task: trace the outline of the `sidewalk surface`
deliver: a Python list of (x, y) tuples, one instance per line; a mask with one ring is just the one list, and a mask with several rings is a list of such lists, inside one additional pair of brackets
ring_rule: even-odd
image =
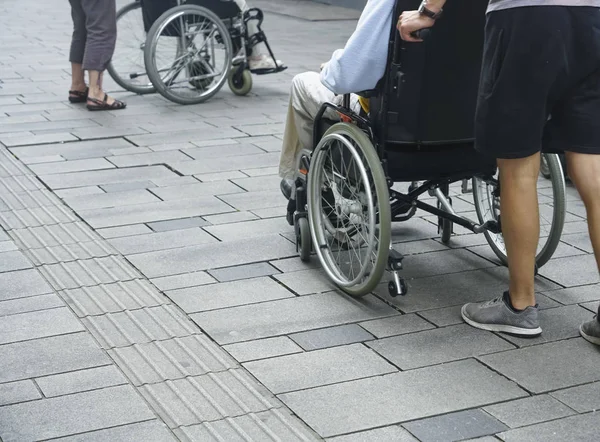
[[(328, 282), (315, 259), (309, 266), (296, 259), (292, 230), (283, 219), (285, 202), (278, 188), (277, 166), (290, 82), (295, 73), (315, 69), (351, 35), (355, 20), (307, 20), (268, 12), (266, 27), (277, 55), (291, 67), (280, 75), (257, 77), (250, 97), (236, 97), (226, 88), (204, 105), (178, 106), (156, 95), (136, 96), (119, 90), (108, 78), (108, 89), (129, 103), (125, 111), (95, 113), (68, 103), (70, 15), (67, 0), (23, 0), (0, 2), (0, 441), (286, 441), (444, 441), (465, 439), (523, 441), (598, 441), (600, 424), (600, 351), (577, 336), (580, 323), (591, 318), (600, 298), (600, 285), (587, 234), (583, 207), (574, 189), (569, 187), (567, 224), (555, 259), (542, 268), (538, 281), (543, 337), (527, 340), (475, 330), (461, 322), (459, 310), (462, 303), (489, 299), (503, 291), (508, 278), (483, 237), (458, 229), (448, 248), (440, 242), (434, 218), (423, 216), (392, 227), (397, 249), (408, 255), (404, 275), (409, 278), (410, 295), (403, 298), (389, 298), (385, 281), (375, 293), (357, 301), (342, 294)], [(473, 214), (472, 197), (457, 193), (453, 200), (458, 211)]]

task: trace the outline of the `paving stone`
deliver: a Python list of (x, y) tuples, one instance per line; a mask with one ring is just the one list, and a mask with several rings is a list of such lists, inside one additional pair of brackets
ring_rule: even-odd
[(0, 141), (7, 147), (13, 147), (45, 144), (70, 141), (80, 141), (77, 137), (67, 132), (38, 135), (26, 135), (22, 136), (8, 137), (4, 134), (0, 137)]
[(145, 189), (134, 190), (121, 192), (106, 193), (64, 198), (65, 201), (72, 209), (77, 211), (82, 210), (106, 208), (157, 202), (161, 200)]
[(593, 255), (583, 255), (564, 258), (553, 259), (545, 265), (539, 270), (541, 275), (566, 287), (590, 284), (598, 284), (600, 281), (600, 277), (598, 274), (596, 262)]
[(111, 255), (116, 254), (115, 250), (107, 246), (104, 242), (98, 241), (72, 244), (29, 250), (30, 259), (37, 266), (48, 264), (65, 263), (80, 260), (87, 260), (93, 258), (98, 258), (107, 257)]
[[(10, 406), (0, 408), (0, 421), (4, 422), (0, 430), (0, 436), (5, 440), (36, 440), (52, 438), (119, 425), (152, 419), (154, 415), (147, 406), (130, 386), (119, 386), (110, 388)], [(123, 409), (127, 409), (127, 413), (123, 413)]]
[(159, 187), (151, 191), (164, 201), (183, 199), (196, 198), (200, 196), (215, 195), (223, 195), (235, 193), (243, 193), (244, 190), (229, 181), (216, 181), (203, 183), (196, 180), (193, 180), (197, 182), (193, 184), (178, 185), (166, 187)]
[[(484, 363), (520, 385), (527, 390), (537, 394), (581, 384), (600, 380), (600, 372), (597, 368), (600, 363), (600, 353), (593, 351), (592, 345), (580, 338), (577, 338), (508, 351), (492, 355), (484, 356), (480, 358)], [(577, 361), (577, 370), (573, 366), (573, 361)]]
[[(12, 381), (99, 366), (107, 364), (111, 362), (87, 333), (78, 333), (68, 335), (45, 338), (4, 345), (0, 346), (0, 358), (3, 367), (0, 373), (0, 383)], [(39, 361), (45, 361), (41, 365)]]
[(543, 293), (547, 296), (563, 304), (573, 304), (593, 301), (600, 300), (600, 284), (579, 286), (545, 292)]
[(136, 310), (105, 314), (101, 316), (89, 316), (82, 319), (83, 324), (88, 328), (103, 347), (107, 349), (117, 347), (121, 347), (161, 340), (171, 339), (175, 337), (182, 337), (197, 333), (196, 329), (171, 305), (167, 305)]
[(22, 313), (51, 309), (65, 306), (64, 302), (59, 297), (54, 294), (49, 294), (47, 295), (43, 295), (24, 298), (20, 298), (4, 301), (0, 301), (0, 317)]
[(56, 290), (72, 289), (76, 288), (93, 286), (101, 284), (106, 284), (115, 283), (121, 281), (128, 281), (140, 277), (126, 262), (121, 256), (111, 256), (103, 258), (98, 258), (61, 263), (41, 266), (39, 269), (46, 279), (53, 285)]
[(231, 207), (212, 196), (192, 199), (168, 201), (134, 205), (130, 206), (99, 209), (83, 210), (78, 213), (94, 228), (112, 227), (129, 224), (148, 223), (213, 214), (222, 213), (232, 211)]
[(351, 299), (338, 293), (331, 292), (323, 294), (279, 300), (266, 303), (242, 306), (190, 315), (192, 319), (215, 340), (221, 344), (226, 344), (304, 331), (395, 315), (396, 311), (371, 296), (367, 296), (359, 300)]
[(217, 244), (194, 246), (166, 251), (150, 252), (129, 257), (130, 262), (150, 278), (180, 274), (191, 272), (232, 266), (271, 260), (296, 255), (295, 246), (279, 235), (273, 235), (240, 241), (223, 242)]
[(244, 211), (240, 212), (234, 212), (223, 214), (217, 215), (213, 215), (205, 216), (204, 219), (209, 223), (213, 225), (226, 224), (254, 220), (258, 219), (258, 217), (250, 212)]
[(212, 270), (209, 273), (220, 282), (226, 282), (272, 275), (280, 273), (279, 271), (267, 263), (262, 262), (262, 263), (243, 265)]
[(142, 166), (155, 165), (181, 161), (191, 160), (191, 158), (180, 151), (174, 150), (175, 151), (170, 151), (146, 153), (127, 155), (121, 155), (110, 158), (110, 162), (120, 168), (138, 166)]
[(23, 246), (28, 249), (39, 249), (93, 241), (100, 238), (81, 222), (71, 222), (46, 226), (34, 227), (13, 230), (12, 233)]
[(212, 173), (194, 174), (193, 176), (201, 182), (209, 182), (227, 180), (238, 178), (244, 178), (248, 176), (239, 171), (234, 170), (232, 171), (218, 172)]
[(147, 225), (143, 224), (138, 224), (136, 225), (132, 225), (116, 227), (101, 229), (96, 230), (96, 232), (106, 239), (122, 237), (152, 233), (152, 231)]
[[(279, 189), (267, 191), (251, 192), (221, 196), (221, 199), (238, 210), (252, 210), (276, 207), (281, 207), (287, 204)], [(286, 214), (283, 210), (281, 213)]]
[(285, 219), (279, 215), (283, 212), (279, 212), (278, 218), (251, 221), (240, 223), (226, 224), (207, 227), (204, 229), (213, 235), (223, 241), (228, 241), (244, 239), (258, 236), (269, 235), (275, 233), (289, 232), (291, 228)]
[(198, 286), (208, 284), (216, 283), (218, 281), (205, 272), (194, 272), (185, 274), (152, 279), (151, 281), (159, 290), (164, 291)]
[(584, 413), (592, 411), (596, 412), (600, 410), (600, 382), (595, 382), (595, 383), (579, 386), (553, 392), (549, 394), (579, 413)]
[(72, 333), (85, 330), (68, 308), (57, 308), (54, 309), (23, 313), (13, 315), (4, 317), (0, 323), (0, 345), (10, 343)]
[(166, 292), (168, 297), (187, 313), (191, 313), (218, 309), (275, 300), (285, 298), (290, 298), (294, 296), (293, 294), (271, 279), (264, 277), (221, 283), (181, 289)]
[(525, 396), (525, 392), (509, 381), (473, 360), (466, 360), (442, 365), (353, 381), (280, 395), (280, 399), (287, 405), (302, 419), (323, 437), (328, 437), (402, 422), (480, 406)]
[(198, 425), (184, 426), (174, 430), (180, 440), (188, 442), (195, 441), (241, 441), (246, 440), (259, 441), (272, 439), (277, 440), (284, 440), (288, 442), (297, 442), (316, 441), (320, 439), (294, 416), (283, 408), (266, 411), (215, 421), (207, 422)]
[(151, 230), (157, 232), (161, 232), (178, 230), (189, 229), (205, 226), (209, 224), (206, 220), (201, 217), (194, 217), (190, 218), (187, 218), (164, 221), (153, 222), (147, 224)]
[(86, 187), (79, 187), (67, 189), (59, 190), (54, 193), (61, 198), (75, 197), (79, 196), (99, 194), (103, 194), (104, 192), (100, 187), (96, 186), (88, 186)]
[(95, 158), (91, 159), (87, 159), (66, 161), (58, 163), (55, 162), (51, 163), (46, 163), (28, 166), (37, 175), (65, 174), (64, 173), (109, 169), (113, 169), (115, 166), (103, 158)]
[(275, 166), (279, 160), (279, 153), (262, 153), (249, 155), (229, 156), (204, 159), (200, 160), (188, 161), (170, 164), (175, 170), (184, 175), (195, 175), (220, 172), (237, 171), (246, 168), (270, 166)]
[(35, 380), (45, 397), (50, 397), (59, 396), (120, 385), (127, 384), (128, 382), (121, 372), (113, 365), (110, 365), (101, 367), (71, 372), (39, 378)]
[(535, 424), (546, 421), (554, 420), (575, 414), (573, 410), (552, 397), (547, 395), (540, 395), (489, 406), (485, 407), (484, 410), (511, 428), (516, 428)]
[(588, 233), (577, 233), (575, 234), (561, 235), (561, 241), (584, 251), (588, 253), (593, 253), (593, 250), (590, 238)]
[(582, 304), (580, 305), (593, 313), (596, 314), (596, 312), (600, 311), (600, 302), (593, 302), (589, 303)]
[[(394, 364), (404, 370), (410, 369), (496, 352), (512, 349), (512, 345), (489, 332), (476, 329), (465, 324), (387, 338), (366, 343), (372, 348)], [(427, 348), (426, 352), (421, 350)]]
[(480, 410), (469, 410), (440, 416), (433, 417), (404, 424), (404, 426), (422, 442), (451, 441), (455, 441), (497, 433), (508, 429), (508, 427), (484, 412)]
[(10, 241), (3, 241), (1, 242), (0, 243), (0, 253), (11, 251), (15, 251), (19, 249), (17, 246), (14, 242)]
[(275, 394), (310, 388), (394, 372), (398, 370), (375, 353), (359, 344), (320, 350), (284, 356), (245, 363), (244, 367), (248, 370), (264, 385)]
[[(185, 142), (191, 141), (191, 142), (207, 140), (217, 140), (226, 137), (243, 137), (245, 134), (234, 129), (216, 128), (213, 130), (207, 129), (191, 131), (168, 132), (157, 134), (135, 135), (126, 136), (126, 139), (138, 146), (153, 146), (157, 144)], [(177, 163), (178, 165), (184, 163)]]
[(336, 288), (335, 284), (329, 280), (324, 270), (321, 269), (317, 270), (306, 270), (280, 274), (274, 277), (291, 290), (300, 295), (305, 295), (309, 294), (326, 292), (337, 289)]
[(281, 259), (269, 262), (271, 265), (278, 269), (283, 273), (287, 273), (311, 269), (317, 269), (322, 268), (318, 260), (312, 260), (309, 262), (304, 262), (300, 260), (297, 256), (293, 256), (295, 257)]
[(288, 337), (283, 336), (281, 337), (270, 338), (227, 345), (223, 347), (226, 351), (230, 353), (234, 358), (240, 362), (246, 362), (255, 360), (271, 358), (300, 352), (304, 351)]
[(374, 338), (372, 335), (356, 324), (351, 324), (329, 328), (313, 330), (290, 335), (290, 338), (305, 350), (308, 351), (348, 344), (373, 340)]
[[(252, 213), (261, 219), (265, 220), (273, 218), (281, 218), (282, 214), (286, 213), (286, 205), (278, 205), (280, 206), (261, 209), (253, 209), (251, 213)], [(288, 237), (295, 242), (295, 239), (293, 235), (293, 230), (288, 229), (280, 234)]]
[[(504, 292), (508, 286), (508, 270), (502, 267), (463, 272), (458, 275), (442, 275), (411, 280), (407, 281), (409, 288), (409, 297), (390, 298), (386, 283), (381, 284), (374, 292), (383, 298), (399, 308), (404, 312), (419, 312), (426, 310), (464, 304), (470, 302), (476, 302), (489, 300)], [(558, 287), (557, 285), (539, 278), (535, 281), (539, 291), (543, 291)]]
[(236, 369), (222, 372), (153, 384), (148, 384), (141, 387), (140, 391), (146, 400), (165, 422), (169, 427), (174, 428), (183, 425), (190, 425), (253, 413), (264, 411), (280, 406), (280, 403), (261, 386), (242, 370)]
[(520, 347), (529, 346), (547, 342), (551, 342), (579, 336), (579, 325), (589, 319), (589, 314), (585, 309), (575, 305), (541, 310), (539, 314), (540, 323), (544, 333), (539, 337), (527, 339), (507, 335), (502, 337)]
[(200, 228), (182, 230), (161, 232), (116, 238), (109, 240), (110, 244), (114, 246), (118, 251), (125, 255), (128, 255), (153, 251), (171, 249), (194, 245), (210, 243), (217, 243), (216, 239), (201, 229)]
[(454, 325), (461, 324), (464, 322), (461, 316), (462, 305), (456, 305), (458, 306), (447, 307), (439, 309), (429, 310), (423, 311), (418, 314), (424, 318), (439, 327), (445, 327), (450, 325)]
[(126, 425), (118, 427), (80, 434), (63, 438), (55, 439), (56, 442), (103, 442), (108, 441), (131, 442), (175, 442), (176, 439), (166, 426), (158, 420), (153, 420), (140, 423)]
[(16, 270), (30, 269), (32, 265), (26, 257), (21, 252), (17, 251), (1, 252), (0, 255), (0, 272), (10, 272)]
[(3, 287), (0, 291), (0, 301), (19, 298), (22, 298), (52, 293), (52, 289), (35, 269), (24, 270), (6, 273), (0, 273), (0, 287)]
[(216, 346), (205, 335), (193, 335), (185, 337), (134, 345), (126, 347), (113, 349), (108, 351), (109, 355), (116, 361), (132, 383), (136, 386), (206, 374), (210, 372), (217, 372), (237, 367), (236, 362), (225, 352)]
[(248, 192), (265, 191), (271, 190), (279, 187), (281, 179), (278, 175), (268, 175), (266, 176), (252, 177), (236, 179), (232, 180), (233, 184), (234, 183)]
[(388, 442), (392, 441), (397, 442), (418, 442), (418, 440), (411, 435), (407, 430), (399, 426), (390, 426), (351, 434), (342, 436), (339, 436), (327, 439), (328, 442)]
[(596, 412), (591, 414), (579, 415), (565, 418), (545, 423), (538, 424), (508, 431), (499, 435), (501, 439), (507, 442), (519, 441), (520, 442), (535, 442), (539, 441), (552, 442), (562, 442), (567, 440), (591, 442), (597, 440), (600, 429), (600, 421)]
[(59, 155), (69, 160), (106, 157), (110, 155), (110, 149), (131, 147), (131, 144), (124, 140), (120, 139), (111, 139), (109, 140), (82, 141), (71, 143), (67, 143), (49, 144), (41, 146), (30, 146), (14, 148), (10, 150), (19, 158), (23, 159), (27, 157), (38, 157), (41, 155)]
[(408, 314), (406, 315), (398, 315), (382, 319), (360, 323), (360, 326), (378, 338), (382, 338), (416, 332), (434, 328), (435, 327), (415, 314)]
[(122, 192), (134, 190), (155, 188), (157, 185), (151, 181), (147, 180), (143, 180), (139, 181), (123, 182), (111, 184), (103, 184), (99, 186), (105, 192), (109, 193), (118, 192)]
[(0, 406), (8, 405), (38, 399), (42, 397), (35, 385), (30, 379), (22, 381), (0, 384)]
[(47, 175), (40, 176), (40, 179), (46, 183), (51, 189), (61, 189), (75, 187), (98, 185), (104, 185), (117, 183), (138, 182), (144, 180), (151, 180), (152, 178), (171, 177), (175, 175), (172, 171), (162, 166), (150, 166), (146, 167), (135, 168), (135, 174), (128, 169), (120, 169), (78, 172), (67, 173), (63, 174)]

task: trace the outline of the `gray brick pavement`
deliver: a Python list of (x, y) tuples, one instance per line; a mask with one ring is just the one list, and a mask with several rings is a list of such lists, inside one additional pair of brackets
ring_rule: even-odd
[[(295, 256), (293, 233), (282, 216), (285, 205), (278, 190), (277, 164), (290, 81), (295, 73), (315, 69), (345, 42), (355, 23), (335, 9), (300, 2), (273, 10), (273, 0), (254, 0), (267, 10), (266, 28), (276, 52), (291, 68), (276, 76), (257, 77), (250, 97), (234, 97), (226, 88), (203, 105), (177, 106), (156, 95), (136, 96), (119, 90), (107, 77), (108, 90), (130, 103), (125, 111), (93, 114), (65, 100), (69, 79), (67, 57), (70, 23), (66, 1), (24, 2), (2, 5), (3, 47), (0, 62), (0, 356), (0, 440), (90, 441), (311, 440), (321, 438), (338, 442), (426, 440), (596, 440), (598, 432), (598, 352), (577, 335), (577, 325), (599, 307), (600, 286), (577, 193), (568, 187), (568, 218), (560, 249), (538, 278), (544, 335), (530, 341), (474, 330), (461, 323), (460, 304), (489, 298), (505, 288), (507, 272), (498, 265), (483, 237), (458, 230), (448, 246), (440, 243), (434, 218), (418, 216), (393, 228), (394, 245), (406, 255), (409, 297), (390, 299), (385, 283), (363, 300), (353, 300), (336, 291), (315, 262), (303, 264)], [(454, 207), (463, 214), (474, 211), (469, 196), (457, 195)], [(38, 38), (30, 33), (42, 8), (46, 19)]]

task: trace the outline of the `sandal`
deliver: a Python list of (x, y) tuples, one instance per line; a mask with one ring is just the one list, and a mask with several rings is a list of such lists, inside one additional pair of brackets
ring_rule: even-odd
[[(113, 104), (107, 104), (108, 96), (105, 92), (103, 100), (87, 97), (88, 104), (87, 105), (87, 109), (91, 111), (117, 110), (123, 109), (126, 107), (126, 103), (118, 100), (114, 100)], [(90, 102), (95, 104), (91, 105), (89, 104)]]
[(72, 103), (82, 103), (87, 101), (88, 97), (89, 87), (88, 89), (87, 86), (85, 91), (70, 90), (68, 100)]

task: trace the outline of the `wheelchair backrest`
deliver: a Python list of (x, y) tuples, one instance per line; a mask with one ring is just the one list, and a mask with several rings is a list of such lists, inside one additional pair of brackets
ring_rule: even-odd
[(376, 133), (382, 142), (397, 144), (450, 144), (471, 141), (474, 136), (474, 120), (483, 48), (486, 0), (451, 0), (446, 3), (443, 17), (438, 20), (423, 43), (411, 43), (402, 41), (395, 26), (401, 11), (418, 9), (420, 0), (397, 0), (386, 74), (380, 85), (379, 97), (374, 100)]

